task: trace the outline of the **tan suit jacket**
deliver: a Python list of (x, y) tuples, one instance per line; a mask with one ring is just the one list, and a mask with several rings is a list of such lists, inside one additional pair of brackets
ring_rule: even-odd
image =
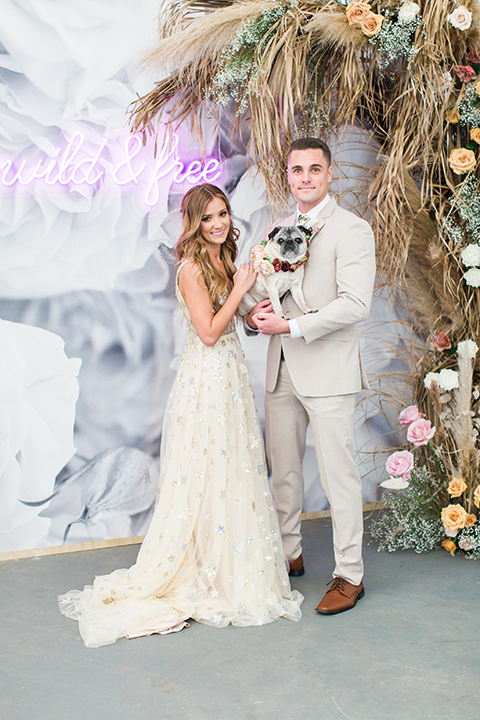
[[(309, 245), (310, 255), (305, 271), (303, 290), (307, 304), (312, 308), (319, 309), (317, 313), (304, 315), (288, 293), (282, 303), (287, 318), (295, 318), (304, 338), (292, 338), (288, 335), (273, 335), (270, 340), (267, 359), (266, 391), (272, 392), (276, 386), (282, 350), (293, 385), (300, 394), (307, 397), (319, 397), (355, 393), (369, 386), (360, 355), (358, 332), (358, 323), (369, 316), (375, 273), (374, 236), (368, 223), (338, 206), (332, 198), (314, 220), (307, 223), (315, 230)], [(296, 222), (293, 214), (281, 224), (290, 226)]]

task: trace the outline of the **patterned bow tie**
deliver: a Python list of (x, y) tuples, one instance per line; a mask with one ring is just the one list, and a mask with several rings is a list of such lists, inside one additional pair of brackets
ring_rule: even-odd
[(303, 214), (299, 214), (297, 220), (296, 225), (299, 226), (307, 226), (305, 225), (309, 222), (309, 218), (308, 216)]

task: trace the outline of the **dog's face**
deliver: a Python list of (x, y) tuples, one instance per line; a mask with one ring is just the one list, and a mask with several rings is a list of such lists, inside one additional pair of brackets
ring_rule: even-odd
[(270, 252), (276, 257), (290, 261), (298, 260), (306, 254), (309, 240), (312, 234), (312, 230), (302, 226), (277, 226), (271, 230), (268, 236), (268, 244)]

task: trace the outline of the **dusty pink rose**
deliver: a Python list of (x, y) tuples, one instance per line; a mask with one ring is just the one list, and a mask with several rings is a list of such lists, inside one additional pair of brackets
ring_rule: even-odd
[(454, 65), (453, 68), (457, 76), (461, 82), (469, 82), (477, 77), (474, 69), (469, 65), (465, 66), (461, 65)]
[(458, 543), (458, 545), (462, 550), (467, 551), (473, 549), (474, 545), (474, 543), (471, 537), (467, 536), (462, 536)]
[(386, 462), (386, 469), (389, 475), (395, 477), (401, 476), (410, 479), (410, 473), (413, 468), (414, 461), (414, 457), (412, 453), (406, 450), (394, 452), (392, 455), (390, 455)]
[(471, 48), (467, 56), (467, 60), (472, 63), (480, 63), (480, 51), (475, 49)]
[(407, 427), (413, 422), (421, 418), (425, 417), (424, 414), (420, 413), (417, 406), (413, 405), (414, 406), (409, 406), (399, 413), (399, 420), (402, 426)]
[(412, 442), (416, 447), (426, 445), (435, 433), (436, 428), (431, 426), (431, 421), (421, 418), (411, 423), (408, 427), (407, 434), (408, 441)]
[(452, 347), (451, 342), (448, 337), (444, 332), (440, 332), (435, 340), (431, 343), (434, 348), (440, 351), (442, 351), (446, 349), (450, 349)]

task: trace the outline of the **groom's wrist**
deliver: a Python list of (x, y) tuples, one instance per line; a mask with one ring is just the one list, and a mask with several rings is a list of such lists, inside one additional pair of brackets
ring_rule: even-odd
[(303, 335), (296, 320), (295, 319), (291, 319), (287, 321), (289, 326), (290, 336), (292, 339), (301, 338), (303, 337)]

